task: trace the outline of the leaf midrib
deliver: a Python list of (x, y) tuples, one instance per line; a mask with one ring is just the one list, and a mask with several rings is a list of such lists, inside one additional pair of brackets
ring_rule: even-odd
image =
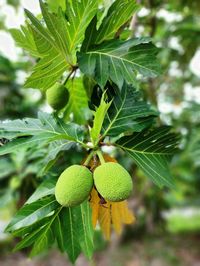
[(130, 61), (124, 58), (119, 57), (115, 55), (112, 55), (108, 53), (104, 53), (97, 51), (91, 51), (89, 52), (85, 53), (89, 55), (94, 54), (96, 54), (100, 56), (102, 55), (107, 57), (114, 58), (123, 62), (121, 63), (124, 63), (124, 61), (128, 63), (136, 66), (140, 68), (142, 68), (146, 70), (156, 74), (158, 72), (154, 71), (153, 70), (138, 64), (133, 61)]

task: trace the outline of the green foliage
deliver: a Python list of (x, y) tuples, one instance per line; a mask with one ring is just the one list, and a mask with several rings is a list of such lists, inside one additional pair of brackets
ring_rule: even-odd
[(138, 73), (146, 77), (154, 77), (160, 73), (160, 68), (155, 57), (157, 53), (157, 48), (151, 43), (149, 38), (134, 38), (126, 41), (114, 40), (107, 42), (95, 47), (88, 50), (84, 53), (80, 53), (78, 56), (78, 62), (80, 66), (81, 71), (86, 74), (93, 77), (99, 85), (103, 88), (106, 84), (107, 80), (111, 79), (115, 83), (121, 88), (125, 80), (128, 83), (137, 84), (136, 77)]
[(31, 33), (31, 31), (30, 26), (24, 27), (26, 26), (21, 26), (21, 30), (15, 29), (11, 29), (10, 32), (12, 36), (16, 43), (16, 45), (20, 47), (29, 52), (32, 56), (37, 57), (41, 56), (40, 55), (40, 54), (37, 50), (36, 44), (35, 44), (33, 36)]
[(85, 90), (83, 84), (82, 80), (79, 78), (74, 79), (76, 80), (69, 80), (67, 84), (68, 86), (68, 90), (70, 95), (69, 97), (69, 101), (66, 107), (64, 112), (64, 116), (66, 120), (69, 120), (70, 115), (73, 114), (73, 119), (76, 123), (80, 124), (84, 124), (84, 123), (90, 114), (89, 115), (90, 112), (88, 106), (88, 98)]
[[(0, 173), (0, 179), (5, 179), (13, 173), (13, 163), (17, 169), (19, 181), (23, 183), (25, 179), (31, 178), (35, 191), (13, 218), (6, 230), (15, 236), (22, 237), (22, 241), (18, 243), (15, 250), (32, 246), (31, 257), (51, 247), (56, 243), (61, 252), (66, 252), (73, 263), (82, 251), (90, 259), (93, 253), (93, 233), (91, 211), (88, 201), (74, 207), (63, 207), (57, 202), (54, 194), (57, 180), (61, 172), (70, 164), (75, 164), (73, 160), (73, 152), (77, 156), (76, 160), (83, 161), (83, 157), (88, 154), (84, 164), (88, 167), (92, 158), (101, 151), (101, 146), (114, 146), (116, 151), (123, 150), (132, 158), (134, 163), (156, 184), (160, 187), (164, 186), (173, 187), (173, 183), (169, 168), (168, 162), (178, 146), (178, 138), (176, 134), (169, 132), (170, 128), (165, 126), (157, 127), (156, 120), (158, 113), (148, 102), (141, 92), (139, 84), (161, 73), (161, 68), (157, 60), (158, 49), (149, 37), (133, 37), (133, 32), (129, 37), (129, 29), (130, 19), (139, 8), (135, 1), (129, 0), (115, 0), (108, 9), (100, 9), (98, 0), (62, 1), (49, 1), (45, 3), (40, 0), (41, 16), (35, 17), (30, 11), (25, 10), (27, 18), (26, 26), (22, 26), (20, 30), (12, 29), (11, 33), (17, 44), (37, 59), (31, 75), (27, 78), (24, 88), (36, 88), (44, 92), (58, 82), (67, 87), (69, 94), (69, 100), (61, 111), (50, 114), (38, 112), (38, 118), (31, 118), (0, 121), (0, 155), (8, 155), (0, 161), (0, 170), (3, 163), (11, 169)], [(12, 194), (9, 189), (4, 189), (3, 196)], [(53, 101), (60, 95), (56, 91)], [(41, 177), (39, 182), (35, 177)], [(26, 199), (32, 193), (27, 193)], [(126, 32), (121, 39), (122, 32)]]
[(139, 7), (135, 0), (131, 1), (132, 0), (117, 0), (112, 4), (107, 12), (106, 16), (102, 20), (98, 30), (97, 29), (97, 21), (95, 17), (92, 22), (90, 24), (87, 31), (85, 41), (84, 41), (82, 49), (87, 50), (91, 44), (98, 44), (103, 42), (107, 40), (113, 39), (120, 28), (126, 24), (127, 22), (131, 17), (139, 8)]
[(103, 94), (102, 97), (99, 107), (96, 110), (94, 114), (93, 125), (93, 126), (90, 132), (91, 139), (94, 145), (95, 145), (97, 141), (98, 144), (98, 140), (99, 140), (102, 127), (106, 114), (112, 102), (106, 103), (104, 99), (105, 98), (105, 94)]
[(9, 153), (13, 151), (13, 149), (19, 149), (25, 145), (28, 147), (32, 146), (35, 143), (47, 143), (58, 140), (63, 139), (69, 140), (69, 142), (75, 142), (82, 143), (82, 133), (81, 135), (82, 129), (78, 125), (71, 123), (66, 124), (60, 119), (48, 114), (40, 112), (37, 119), (28, 118), (23, 120), (18, 120), (3, 122), (1, 122), (0, 127), (1, 131), (0, 136), (13, 140), (11, 141), (0, 149), (0, 153), (1, 155)]
[(170, 127), (162, 127), (151, 131), (145, 130), (139, 133), (135, 133), (132, 135), (123, 137), (117, 141), (117, 145), (126, 151), (134, 160), (139, 167), (143, 170), (145, 174), (153, 180), (157, 185), (161, 187), (164, 185), (171, 187), (173, 187), (173, 181), (170, 175), (169, 167), (167, 161), (168, 157), (175, 152), (175, 148), (178, 143), (178, 138), (175, 134), (169, 133)]
[(109, 97), (113, 99), (111, 106), (108, 111), (103, 125), (103, 136), (110, 136), (114, 137), (126, 132), (138, 132), (149, 126), (153, 123), (153, 119), (159, 114), (152, 109), (150, 105), (148, 104), (142, 99), (141, 92), (135, 89), (134, 87), (124, 84), (121, 94), (116, 87), (113, 87), (111, 92), (109, 89), (108, 93)]
[[(44, 193), (42, 194), (38, 192), (42, 198), (38, 199), (32, 197), (32, 200), (26, 203), (22, 209), (17, 213), (6, 229), (7, 232), (11, 232), (15, 235), (23, 238), (21, 242), (20, 241), (14, 249), (17, 250), (33, 245), (30, 255), (32, 257), (49, 248), (56, 241), (60, 250), (67, 253), (72, 262), (74, 262), (82, 249), (87, 257), (91, 257), (93, 246), (93, 231), (90, 219), (91, 214), (88, 203), (84, 203), (78, 207), (72, 208), (64, 208), (58, 204), (51, 190), (47, 193), (49, 185), (47, 181), (43, 186), (43, 192), (45, 187), (46, 189), (45, 196), (49, 194), (53, 196), (44, 197)], [(50, 188), (51, 186), (51, 179), (50, 181)]]

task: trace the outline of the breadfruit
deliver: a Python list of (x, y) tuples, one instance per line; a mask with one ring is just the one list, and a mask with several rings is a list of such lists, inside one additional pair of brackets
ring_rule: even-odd
[(120, 164), (113, 162), (109, 162), (101, 165), (96, 168), (94, 172), (94, 182), (97, 190), (102, 196), (105, 200), (108, 200), (113, 202), (117, 202), (122, 201), (126, 199), (130, 196), (132, 189), (133, 186), (131, 177), (127, 171)]
[(10, 181), (9, 183), (9, 187), (13, 190), (15, 190), (19, 188), (21, 184), (21, 179), (17, 176), (13, 176)]
[(74, 165), (69, 167), (60, 175), (56, 184), (55, 191), (55, 195), (56, 199), (62, 206), (66, 206), (69, 207), (78, 205), (84, 201), (88, 196), (93, 186), (93, 179), (92, 174), (89, 169), (84, 166), (78, 165)]
[(69, 99), (69, 93), (65, 86), (58, 83), (55, 84), (55, 85), (50, 88), (46, 91), (46, 96), (48, 104), (53, 108), (53, 109), (58, 110), (62, 109), (67, 103)]

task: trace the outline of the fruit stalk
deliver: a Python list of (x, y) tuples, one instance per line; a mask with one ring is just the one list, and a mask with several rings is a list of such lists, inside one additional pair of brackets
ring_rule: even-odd
[(101, 164), (104, 164), (105, 162), (104, 158), (101, 151), (99, 150), (98, 149), (97, 154), (98, 156)]
[(93, 156), (95, 155), (96, 151), (94, 151), (90, 152), (90, 153), (87, 157), (84, 163), (83, 162), (83, 166), (86, 166), (86, 168), (89, 164)]

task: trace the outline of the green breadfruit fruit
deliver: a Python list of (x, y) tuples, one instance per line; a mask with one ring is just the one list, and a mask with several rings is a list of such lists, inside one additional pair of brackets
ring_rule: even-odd
[(78, 205), (81, 203), (85, 200), (86, 200), (90, 193), (93, 186), (93, 179), (92, 174), (89, 169), (84, 166), (78, 165), (74, 165), (69, 167), (68, 167), (60, 176), (56, 184), (55, 191), (55, 196), (57, 201), (63, 206), (71, 207), (74, 206)]
[(21, 184), (21, 179), (17, 176), (13, 176), (10, 181), (9, 184), (9, 188), (10, 186), (11, 190), (15, 190), (19, 188)]
[(94, 174), (94, 181), (97, 191), (101, 194), (104, 199), (114, 202), (118, 202), (127, 199), (130, 195), (132, 191), (133, 186), (131, 177), (127, 171), (120, 164), (112, 162), (108, 162), (101, 165), (95, 169)]
[(69, 99), (69, 93), (65, 86), (58, 83), (55, 84), (55, 85), (50, 88), (46, 91), (46, 96), (48, 104), (53, 108), (53, 109), (58, 110), (62, 109), (67, 103)]

